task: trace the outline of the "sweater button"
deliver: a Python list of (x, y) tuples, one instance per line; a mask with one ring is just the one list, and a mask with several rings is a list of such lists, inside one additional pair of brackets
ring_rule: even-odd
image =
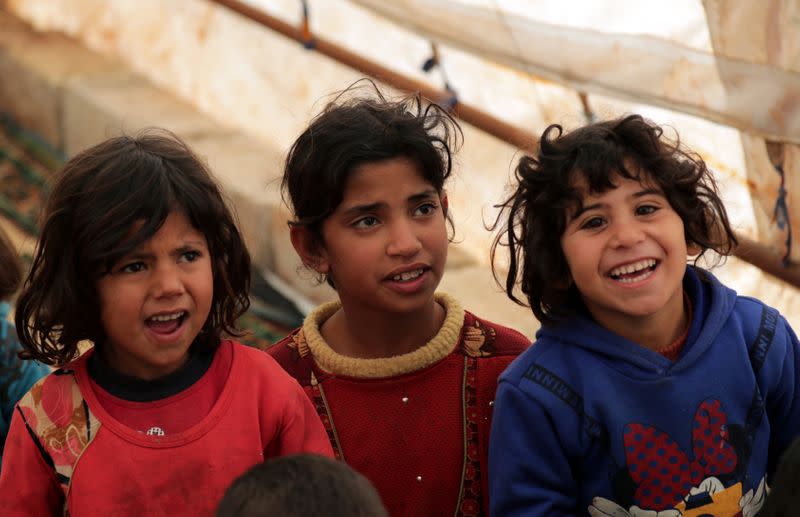
[(401, 399), (404, 404), (407, 404), (409, 400), (409, 397), (405, 396), (403, 397), (401, 398), (403, 399)]
[(422, 476), (417, 475), (419, 476), (416, 477), (416, 481), (420, 483), (422, 482)]

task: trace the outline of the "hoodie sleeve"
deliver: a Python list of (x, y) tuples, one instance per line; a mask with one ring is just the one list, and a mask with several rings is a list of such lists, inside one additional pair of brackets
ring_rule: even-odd
[(800, 343), (794, 331), (782, 316), (778, 316), (774, 340), (758, 376), (758, 380), (765, 398), (767, 416), (773, 431), (770, 440), (768, 471), (770, 475), (774, 473), (781, 456), (791, 443), (800, 433)]
[(502, 380), (497, 391), (490, 441), (489, 458), (489, 482), (491, 515), (507, 517), (566, 516), (575, 514), (576, 495), (577, 491), (567, 456), (560, 442), (559, 434), (550, 415), (538, 401), (510, 382)]

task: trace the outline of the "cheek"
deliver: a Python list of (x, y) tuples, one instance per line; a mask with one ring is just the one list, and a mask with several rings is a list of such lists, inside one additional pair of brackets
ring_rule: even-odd
[(134, 322), (138, 321), (140, 316), (138, 308), (129, 297), (119, 296), (119, 298), (112, 303), (108, 304), (101, 302), (100, 307), (100, 319), (104, 332), (109, 336), (118, 338), (121, 333), (126, 333), (133, 327)]
[(580, 244), (576, 239), (566, 238), (562, 238), (561, 243), (562, 254), (569, 269), (573, 269), (579, 265), (581, 256)]
[[(209, 263), (208, 267), (199, 278), (197, 285), (198, 293), (209, 306), (213, 303), (213, 299), (215, 287), (215, 279), (217, 276)], [(224, 264), (219, 264), (220, 261), (217, 262), (218, 267), (224, 267)]]

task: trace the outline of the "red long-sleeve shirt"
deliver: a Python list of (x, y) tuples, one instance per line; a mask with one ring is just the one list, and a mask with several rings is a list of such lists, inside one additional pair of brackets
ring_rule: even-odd
[[(212, 515), (223, 493), (233, 479), (264, 458), (303, 452), (309, 452), (332, 456), (331, 446), (315, 409), (297, 383), (263, 352), (225, 340), (216, 355), (215, 362), (230, 353), (230, 368), (221, 370), (212, 365), (203, 377), (222, 371), (228, 378), (210, 411), (197, 423), (178, 433), (152, 436), (128, 427), (112, 416), (100, 401), (87, 372), (85, 355), (60, 370), (37, 383), (19, 404), (12, 420), (0, 477), (0, 516), (61, 515), (65, 507), (72, 517), (87, 515)], [(69, 474), (68, 484), (47, 459)], [(65, 500), (62, 486), (67, 484), (69, 489)], [(27, 426), (39, 436), (35, 441)]]

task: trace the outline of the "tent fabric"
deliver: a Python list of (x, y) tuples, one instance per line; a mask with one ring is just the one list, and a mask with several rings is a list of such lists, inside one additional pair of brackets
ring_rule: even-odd
[[(704, 2), (714, 52), (733, 58), (780, 68), (796, 74), (800, 71), (800, 6), (798, 2), (774, 0), (754, 3), (744, 2), (725, 2), (714, 0)], [(783, 254), (787, 261), (800, 262), (800, 244), (797, 240), (800, 229), (800, 149), (796, 139), (788, 139), (796, 143), (787, 143), (757, 134), (742, 132), (741, 136), (748, 177), (750, 181), (755, 220), (761, 240), (770, 243)], [(720, 74), (727, 89), (734, 90), (737, 86), (735, 77), (727, 74), (724, 65), (720, 63)], [(795, 87), (787, 93), (787, 102), (800, 107), (800, 88)], [(771, 115), (776, 119), (785, 116), (792, 109), (779, 105), (771, 107)], [(761, 92), (755, 89), (753, 94), (757, 96)], [(795, 136), (800, 138), (800, 132), (795, 130)]]
[[(800, 166), (797, 144), (797, 102), (778, 103), (783, 90), (797, 84), (800, 49), (798, 1), (735, 2), (688, 0), (656, 3), (627, 0), (399, 0), (390, 3), (373, 0), (308, 0), (312, 32), (419, 80), (441, 87), (441, 75), (420, 70), (431, 53), (431, 40), (440, 42), (441, 65), (460, 98), (537, 134), (554, 121), (569, 129), (587, 121), (575, 86), (586, 92), (592, 113), (601, 119), (635, 111), (676, 130), (684, 143), (702, 156), (717, 175), (724, 200), (737, 229), (781, 250), (788, 232), (778, 227), (774, 216), (781, 179), (767, 153), (766, 139), (781, 144), (783, 179), (791, 227), (800, 235), (797, 196)], [(284, 152), (312, 115), (318, 112), (332, 93), (349, 85), (361, 75), (208, 0), (159, 1), (155, 0), (5, 0), (5, 8), (40, 29), (65, 32), (96, 51), (118, 58), (157, 84), (232, 127), (256, 136), (277, 156)], [(456, 173), (449, 189), (457, 240), (464, 251), (486, 265), (491, 237), (483, 225), (494, 216), (493, 205), (502, 198), (519, 150), (465, 124), (465, 142), (456, 159)], [(716, 274), (740, 292), (762, 298), (791, 315), (795, 327), (800, 324), (800, 302), (793, 289), (732, 258)], [(557, 83), (560, 63), (529, 63), (546, 41), (551, 54), (581, 44), (587, 55), (565, 56), (581, 65)], [(302, 12), (299, 0), (248, 0), (249, 4), (299, 26)], [(263, 165), (263, 178), (247, 178), (271, 190), (281, 165), (277, 162)], [(738, 75), (719, 72), (719, 64), (731, 63), (750, 84), (765, 88), (763, 94), (737, 84)], [(405, 12), (412, 20), (404, 22), (376, 14), (379, 8)], [(715, 123), (711, 111), (723, 117), (743, 119), (741, 126)], [(652, 90), (626, 96), (624, 88), (638, 91), (643, 83), (654, 85)], [(415, 32), (423, 22), (446, 34)], [(488, 48), (486, 54), (459, 44), (469, 34), (468, 44)], [(794, 245), (790, 259), (800, 260), (800, 245)], [(580, 70), (589, 66), (600, 83)], [(594, 42), (610, 52), (599, 52), (586, 42)], [(678, 100), (690, 108), (678, 112)], [(539, 67), (553, 75), (531, 72)], [(669, 88), (656, 80), (672, 81)], [(494, 58), (502, 50), (511, 54)]]
[[(414, 31), (422, 36), (587, 92), (604, 94), (696, 115), (741, 130), (757, 226), (762, 239), (783, 251), (787, 260), (800, 261), (800, 248), (790, 237), (790, 228), (800, 229), (800, 206), (788, 203), (789, 193), (800, 191), (800, 171), (796, 156), (800, 133), (800, 13), (797, 2), (704, 2), (714, 53), (689, 47), (678, 41), (661, 37), (604, 32), (545, 23), (487, 6), (481, 7), (453, 0), (352, 0), (357, 3)], [(756, 158), (764, 154), (765, 140), (784, 143), (781, 156), (775, 163)], [(780, 194), (781, 181), (786, 195)]]
[(762, 62), (699, 51), (674, 40), (641, 35), (616, 34), (549, 24), (488, 8), (483, 8), (452, 0), (401, 0), (390, 2), (379, 0), (353, 0), (354, 2), (415, 31), (424, 37), (452, 45), (488, 59), (585, 91), (600, 93), (689, 113), (780, 141), (800, 142), (800, 75), (776, 63)]

